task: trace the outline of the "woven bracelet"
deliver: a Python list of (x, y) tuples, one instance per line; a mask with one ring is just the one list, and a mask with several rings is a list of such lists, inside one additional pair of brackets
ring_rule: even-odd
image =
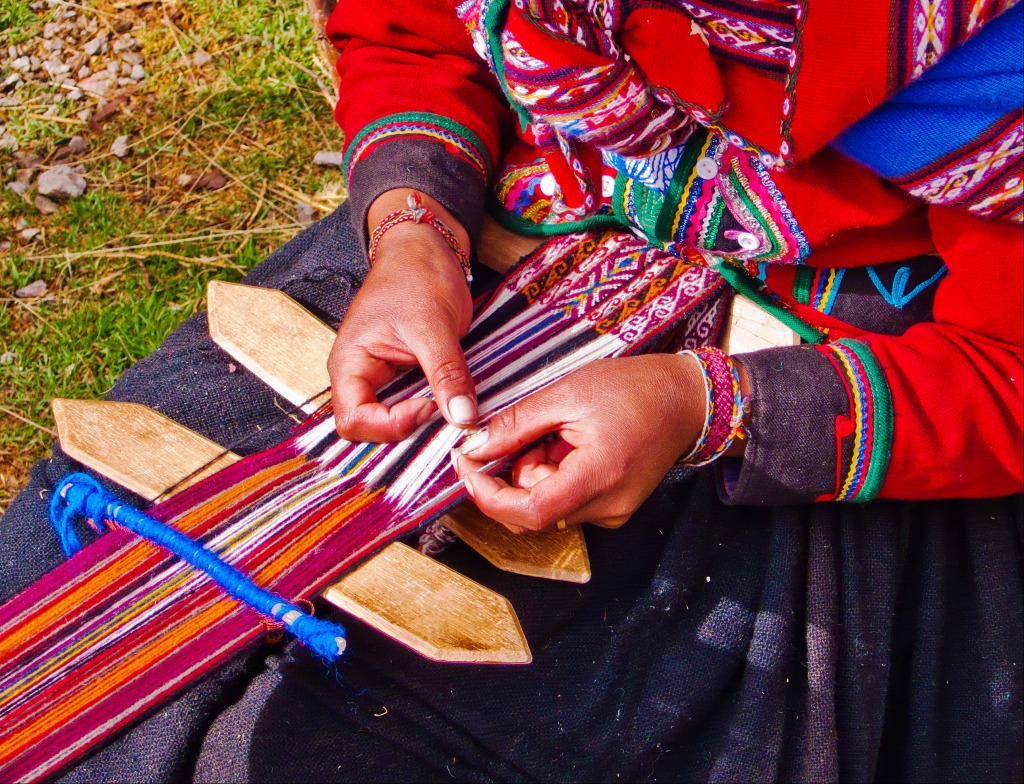
[(734, 362), (728, 354), (714, 347), (705, 347), (696, 350), (679, 352), (680, 356), (691, 356), (696, 359), (702, 371), (706, 390), (706, 417), (701, 433), (694, 447), (679, 463), (694, 467), (706, 465), (721, 456), (737, 439), (747, 437), (744, 423), (748, 402), (742, 396), (738, 371)]
[(414, 192), (407, 197), (407, 209), (397, 210), (388, 214), (372, 232), (368, 253), (369, 263), (373, 265), (379, 242), (385, 233), (398, 224), (409, 221), (429, 225), (437, 231), (453, 250), (459, 262), (468, 284), (472, 283), (473, 278), (468, 256), (459, 243), (453, 231), (422, 204), (420, 195)]

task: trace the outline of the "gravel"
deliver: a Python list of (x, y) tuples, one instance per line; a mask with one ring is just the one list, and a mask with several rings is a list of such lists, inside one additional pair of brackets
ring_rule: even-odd
[(110, 153), (120, 159), (127, 157), (130, 153), (130, 146), (128, 141), (129, 137), (126, 135), (121, 135), (115, 139), (110, 148)]
[(48, 170), (40, 175), (37, 182), (38, 191), (40, 195), (59, 201), (64, 201), (82, 195), (87, 188), (87, 181), (81, 174), (69, 166), (59, 165)]

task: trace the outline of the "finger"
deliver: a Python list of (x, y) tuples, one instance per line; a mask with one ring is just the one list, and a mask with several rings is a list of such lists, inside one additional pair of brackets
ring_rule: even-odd
[(588, 503), (597, 492), (581, 472), (566, 464), (575, 461), (567, 460), (558, 468), (530, 488), (513, 487), (500, 479), (479, 472), (466, 472), (463, 476), (467, 491), (483, 513), (504, 524), (534, 530), (540, 530), (570, 516), (572, 512)]
[(426, 376), (442, 414), (451, 424), (461, 427), (471, 427), (476, 424), (478, 416), (475, 389), (467, 362), (456, 338), (450, 334), (432, 341), (410, 346)]
[(545, 389), (539, 391), (497, 414), (485, 427), (471, 436), (461, 445), (460, 450), (474, 460), (486, 462), (512, 453), (550, 433), (558, 430), (568, 421), (566, 407)]
[(376, 400), (376, 389), (391, 380), (395, 374), (394, 366), (371, 355), (362, 349), (357, 348), (343, 353), (335, 366), (332, 381), (332, 397), (337, 429), (340, 435), (347, 440), (376, 442), (402, 440), (432, 414), (433, 403), (427, 398), (415, 398), (401, 402), (390, 408)]
[(515, 461), (512, 467), (512, 484), (519, 487), (529, 489), (551, 474), (556, 470), (557, 465), (550, 462), (547, 456), (547, 449), (545, 444), (539, 444)]

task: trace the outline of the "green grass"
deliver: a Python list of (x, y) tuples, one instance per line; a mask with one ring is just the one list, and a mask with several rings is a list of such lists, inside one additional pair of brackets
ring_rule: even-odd
[[(55, 397), (92, 398), (100, 397), (129, 365), (151, 352), (179, 322), (204, 307), (205, 283), (214, 278), (234, 280), (300, 229), (294, 222), (296, 200), (304, 196), (326, 207), (345, 191), (338, 172), (312, 166), (315, 150), (341, 148), (341, 137), (332, 120), (315, 55), (313, 33), (302, 0), (285, 4), (263, 0), (190, 0), (176, 4), (179, 13), (169, 17), (161, 3), (122, 11), (103, 0), (89, 6), (105, 20), (128, 14), (143, 26), (132, 31), (142, 46), (148, 76), (141, 91), (96, 132), (74, 118), (81, 105), (61, 102), (56, 118), (40, 117), (53, 87), (35, 84), (19, 91), (22, 106), (11, 108), (2, 120), (24, 149), (46, 155), (75, 132), (85, 134), (93, 147), (82, 160), (88, 170), (89, 190), (51, 216), (41, 216), (33, 205), (6, 189), (0, 190), (0, 240), (14, 238), (18, 219), (42, 230), (41, 238), (27, 245), (15, 241), (9, 253), (0, 253), (0, 354), (14, 359), (0, 366), (0, 441), (0, 512), (6, 506), (31, 461), (47, 454), (52, 424), (48, 403)], [(23, 0), (0, 0), (0, 48), (32, 40), (50, 15), (36, 15)], [(230, 175), (226, 188), (191, 193), (176, 182), (180, 174), (200, 175), (216, 168)], [(13, 291), (39, 278), (49, 284), (46, 299), (16, 300)], [(115, 136), (129, 134), (134, 145), (132, 155), (122, 161), (106, 153)], [(200, 48), (215, 56), (212, 62), (198, 69), (187, 58)], [(0, 152), (1, 183), (10, 180), (10, 154)]]

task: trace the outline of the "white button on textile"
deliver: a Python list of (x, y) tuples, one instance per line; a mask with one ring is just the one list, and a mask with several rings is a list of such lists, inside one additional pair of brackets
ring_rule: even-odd
[(699, 177), (706, 180), (714, 178), (718, 173), (719, 169), (718, 165), (712, 158), (704, 157), (699, 160), (696, 164), (696, 171)]
[(552, 196), (555, 192), (556, 184), (556, 180), (553, 174), (549, 173), (543, 176), (540, 182), (540, 191), (546, 196)]
[(609, 198), (614, 195), (615, 183), (615, 178), (609, 175), (604, 175), (602, 179), (602, 196)]
[(741, 232), (737, 234), (736, 239), (737, 243), (743, 248), (748, 250), (752, 250), (756, 249), (760, 246), (760, 242), (754, 234), (746, 232)]

